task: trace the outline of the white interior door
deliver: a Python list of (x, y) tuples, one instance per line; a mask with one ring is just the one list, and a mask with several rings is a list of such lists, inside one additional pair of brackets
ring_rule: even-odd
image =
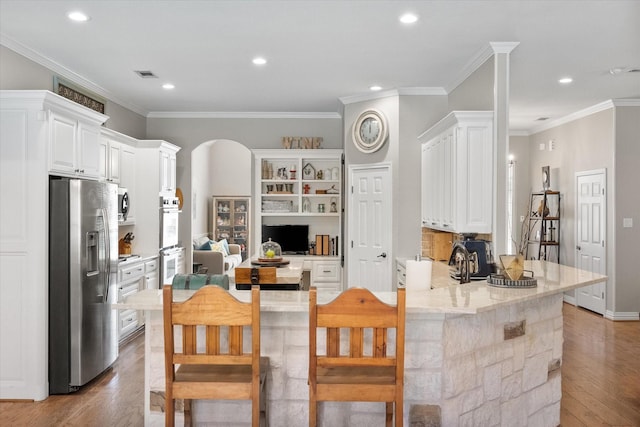
[(350, 194), (348, 232), (348, 287), (364, 287), (374, 291), (392, 291), (391, 264), (392, 260), (391, 247), (391, 192), (390, 165), (370, 165), (365, 167), (350, 167)]
[[(599, 171), (580, 172), (576, 174), (576, 193), (577, 197), (576, 208), (577, 217), (576, 226), (576, 267), (585, 270), (602, 274), (606, 274), (606, 249), (605, 245), (606, 217), (606, 199), (605, 195), (606, 177), (604, 169)], [(588, 286), (577, 289), (576, 294), (577, 305), (601, 314), (605, 313), (606, 282)]]

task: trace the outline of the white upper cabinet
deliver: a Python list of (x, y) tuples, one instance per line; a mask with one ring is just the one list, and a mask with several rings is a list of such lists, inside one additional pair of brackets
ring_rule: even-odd
[(51, 112), (49, 120), (50, 124), (50, 142), (49, 146), (50, 156), (50, 162), (49, 171), (56, 174), (96, 179), (99, 177), (99, 136), (100, 128), (98, 124), (85, 122), (63, 114)]
[(418, 137), (422, 145), (422, 226), (457, 233), (492, 233), (493, 185), (493, 113), (484, 111), (454, 111)]
[(111, 139), (103, 133), (100, 138), (99, 149), (99, 180), (115, 183), (120, 183), (121, 167), (121, 144), (118, 142)]

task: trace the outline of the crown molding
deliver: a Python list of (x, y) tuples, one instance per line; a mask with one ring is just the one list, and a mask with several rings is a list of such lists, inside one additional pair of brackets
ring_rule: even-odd
[(450, 93), (463, 82), (468, 78), (483, 64), (497, 53), (509, 53), (519, 45), (519, 42), (490, 42), (485, 46), (465, 65), (457, 76), (445, 88), (446, 92)]
[(611, 101), (615, 107), (640, 107), (640, 99), (628, 98), (621, 98), (623, 99), (617, 98), (619, 99), (615, 99), (611, 100)]
[(547, 122), (539, 126), (531, 128), (530, 135), (536, 134), (549, 129), (557, 127), (562, 125), (588, 116), (605, 110), (614, 108), (614, 103), (612, 100), (608, 100), (592, 106), (575, 112), (555, 120)]
[(530, 132), (526, 130), (509, 130), (509, 136), (530, 136)]
[(363, 94), (340, 97), (339, 100), (345, 105), (367, 101), (389, 97), (394, 96), (437, 96), (448, 95), (444, 88), (440, 87), (403, 87), (401, 88), (393, 89), (389, 90)]
[(275, 119), (341, 119), (342, 117), (339, 113), (335, 112), (151, 112), (146, 115), (147, 118), (163, 118), (186, 119)]
[(148, 112), (138, 106), (116, 98), (109, 92), (100, 86), (84, 77), (74, 72), (55, 61), (25, 46), (0, 32), (0, 44), (15, 52), (63, 77), (71, 82), (80, 86), (138, 114), (145, 116)]

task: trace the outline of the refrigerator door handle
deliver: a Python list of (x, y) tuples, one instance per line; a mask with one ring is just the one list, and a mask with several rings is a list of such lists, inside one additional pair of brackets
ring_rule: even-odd
[(111, 253), (110, 241), (109, 239), (111, 234), (110, 229), (109, 219), (107, 211), (103, 207), (102, 212), (105, 230), (105, 236), (104, 241), (106, 257), (105, 263), (106, 265), (106, 278), (105, 283), (104, 302), (106, 303), (108, 300), (110, 283), (109, 283), (111, 276)]

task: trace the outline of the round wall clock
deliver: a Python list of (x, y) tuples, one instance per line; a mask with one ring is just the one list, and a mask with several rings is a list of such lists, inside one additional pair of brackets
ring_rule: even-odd
[(364, 153), (372, 153), (380, 149), (384, 144), (388, 137), (388, 124), (385, 116), (380, 111), (373, 109), (369, 109), (360, 114), (354, 124), (352, 132), (353, 142), (357, 149)]

